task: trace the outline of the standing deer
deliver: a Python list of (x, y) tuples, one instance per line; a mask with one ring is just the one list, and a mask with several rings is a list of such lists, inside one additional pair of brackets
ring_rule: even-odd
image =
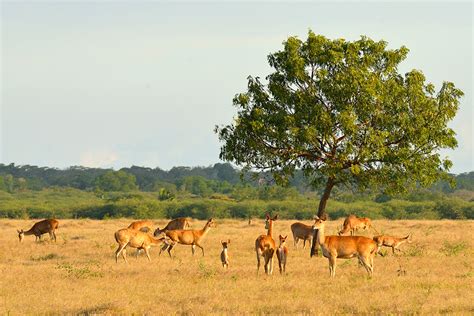
[(139, 221), (135, 221), (131, 223), (128, 227), (129, 229), (140, 230), (145, 233), (151, 231), (153, 226), (153, 222), (149, 220), (141, 220)]
[(17, 230), (19, 239), (21, 243), (25, 235), (35, 235), (35, 241), (41, 240), (43, 234), (48, 233), (49, 233), (50, 237), (50, 239), (56, 241), (56, 236), (55, 231), (58, 227), (59, 223), (56, 219), (45, 219), (34, 224), (28, 231), (24, 231), (23, 229), (19, 230)]
[(172, 220), (162, 229), (158, 228), (154, 231), (154, 235), (155, 237), (168, 230), (183, 230), (189, 227), (190, 223), (189, 218), (184, 217), (180, 217)]
[(171, 258), (171, 251), (176, 244), (191, 245), (192, 247), (192, 254), (195, 255), (195, 247), (198, 246), (202, 251), (204, 257), (204, 249), (201, 244), (204, 238), (212, 227), (215, 227), (215, 222), (211, 217), (207, 222), (202, 230), (165, 230), (164, 232), (171, 242), (168, 247), (163, 247), (160, 252), (161, 255), (161, 252), (168, 248), (168, 253)]
[(229, 263), (228, 246), (230, 243), (230, 239), (227, 240), (229, 241), (222, 241), (221, 239), (221, 242), (223, 249), (220, 256), (222, 265), (226, 269), (228, 269), (229, 265)]
[(337, 258), (349, 259), (352, 258), (357, 257), (367, 271), (370, 277), (371, 275), (372, 277), (374, 264), (373, 263), (373, 259), (378, 248), (377, 243), (372, 239), (362, 236), (325, 236), (325, 220), (316, 217), (313, 228), (318, 230), (316, 237), (316, 243), (321, 246), (322, 252), (324, 257), (328, 258), (329, 264), (330, 276), (335, 278), (336, 262)]
[(345, 220), (342, 228), (338, 233), (338, 235), (343, 235), (349, 232), (352, 237), (357, 229), (363, 229), (365, 230), (369, 228), (372, 228), (372, 224), (370, 219), (365, 217), (363, 218), (359, 218), (351, 213)]
[(118, 262), (118, 258), (121, 252), (126, 263), (128, 263), (126, 256), (126, 247), (137, 248), (137, 257), (138, 255), (138, 251), (142, 249), (144, 250), (149, 261), (151, 261), (150, 257), (149, 252), (151, 245), (158, 245), (166, 242), (164, 237), (158, 239), (142, 231), (128, 228), (124, 228), (117, 231), (114, 236), (116, 241), (119, 245), (115, 253), (116, 258), (116, 262)]
[(379, 248), (378, 252), (380, 255), (381, 246), (390, 247), (392, 248), (392, 253), (395, 254), (395, 249), (401, 252), (402, 251), (398, 248), (403, 244), (407, 242), (407, 243), (411, 243), (411, 234), (406, 235), (408, 236), (402, 237), (396, 237), (384, 235), (374, 236), (373, 239), (377, 244)]
[(302, 239), (304, 243), (303, 245), (303, 249), (305, 249), (307, 239), (311, 245), (311, 243), (312, 238), (313, 234), (313, 230), (312, 225), (308, 225), (298, 222), (291, 224), (291, 230), (293, 235), (294, 245), (297, 250), (297, 245), (299, 241), (299, 239)]
[(288, 236), (285, 236), (279, 235), (279, 239), (280, 243), (278, 248), (277, 251), (277, 257), (279, 264), (279, 269), (281, 275), (282, 271), (286, 273), (286, 264), (288, 252), (288, 249), (286, 245), (286, 240)]
[(257, 274), (259, 273), (260, 263), (260, 257), (264, 257), (264, 267), (266, 275), (271, 275), (273, 270), (273, 256), (276, 248), (275, 243), (272, 237), (273, 229), (273, 222), (277, 220), (278, 216), (279, 215), (275, 215), (272, 219), (267, 213), (266, 218), (265, 227), (267, 230), (267, 235), (261, 235), (256, 239), (255, 243), (255, 247), (257, 258)]

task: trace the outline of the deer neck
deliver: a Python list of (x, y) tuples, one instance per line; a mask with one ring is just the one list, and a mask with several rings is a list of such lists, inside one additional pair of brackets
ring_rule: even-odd
[(200, 237), (202, 237), (206, 235), (210, 229), (211, 228), (209, 224), (210, 223), (206, 223), (206, 224), (202, 230), (201, 231)]
[(29, 235), (33, 235), (34, 233), (32, 229), (31, 229), (27, 231), (25, 231), (22, 233), (26, 236)]
[(318, 227), (317, 238), (317, 244), (322, 245), (324, 244), (325, 240), (325, 229), (324, 225), (319, 228)]
[(269, 226), (267, 232), (267, 236), (268, 236), (272, 237), (273, 229), (273, 222), (271, 219), (269, 222)]

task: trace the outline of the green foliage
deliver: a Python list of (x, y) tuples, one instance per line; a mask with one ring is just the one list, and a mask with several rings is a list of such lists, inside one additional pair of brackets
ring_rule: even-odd
[(433, 85), (425, 82), (425, 78), (421, 71), (413, 70), (403, 75), (399, 74), (397, 66), (407, 57), (408, 49), (403, 46), (398, 49), (387, 49), (387, 43), (383, 41), (376, 42), (364, 36), (353, 42), (341, 39), (331, 40), (310, 31), (306, 42), (292, 36), (283, 43), (283, 49), (268, 56), (268, 62), (275, 71), (266, 77), (268, 83), (264, 83), (257, 77), (248, 76), (248, 91), (235, 96), (233, 102), (239, 111), (237, 117), (232, 124), (215, 128), (222, 143), (220, 158), (243, 166), (247, 169), (255, 168), (272, 172), (274, 179), (279, 183), (287, 183), (297, 170), (302, 170), (314, 186), (327, 181), (326, 193), (321, 200), (327, 199), (333, 186), (345, 184), (362, 188), (381, 187), (386, 193), (407, 192), (417, 185), (428, 186), (440, 178), (449, 179), (447, 172), (451, 166), (451, 161), (440, 158), (439, 149), (454, 148), (457, 144), (454, 131), (446, 125), (454, 118), (463, 93), (450, 82), (444, 82), (437, 94)]
[(109, 171), (102, 175), (98, 177), (95, 181), (95, 187), (100, 190), (108, 192), (115, 192), (120, 191), (125, 192), (137, 190), (138, 188), (136, 184), (136, 180), (135, 176), (127, 173), (127, 172), (121, 170), (119, 171)]

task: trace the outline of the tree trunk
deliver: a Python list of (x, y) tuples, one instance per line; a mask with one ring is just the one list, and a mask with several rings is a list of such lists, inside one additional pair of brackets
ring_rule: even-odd
[[(330, 196), (331, 191), (335, 184), (335, 180), (333, 177), (329, 177), (327, 181), (325, 189), (320, 201), (318, 209), (318, 214), (316, 215), (320, 218), (326, 218), (326, 214), (325, 210), (327, 202)], [(310, 257), (311, 257), (318, 254), (318, 246), (316, 242), (317, 230), (313, 230), (313, 236), (312, 243), (310, 251)]]

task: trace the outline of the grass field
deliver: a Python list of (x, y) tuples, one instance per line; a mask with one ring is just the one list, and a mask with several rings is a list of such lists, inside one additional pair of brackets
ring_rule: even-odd
[[(328, 262), (326, 258), (309, 258), (309, 249), (294, 249), (292, 237), (288, 237), (290, 250), (286, 275), (279, 275), (276, 257), (273, 276), (261, 274), (256, 277), (255, 237), (265, 232), (263, 220), (255, 220), (250, 227), (246, 221), (222, 220), (209, 233), (204, 243), (207, 256), (203, 257), (199, 249), (193, 257), (189, 246), (176, 245), (173, 260), (165, 254), (158, 256), (159, 248), (153, 248), (151, 252), (152, 261), (148, 262), (143, 254), (136, 260), (129, 249), (129, 265), (121, 259), (115, 264), (114, 253), (117, 247), (114, 237), (115, 230), (127, 226), (131, 220), (119, 220), (60, 220), (57, 243), (50, 242), (47, 234), (43, 236), (44, 241), (36, 244), (34, 236), (26, 236), (22, 244), (18, 242), (16, 228), (30, 229), (34, 220), (0, 220), (0, 314), (7, 314), (215, 314), (359, 314), (432, 314), (437, 313), (474, 314), (474, 260), (473, 241), (474, 221), (374, 221), (374, 225), (379, 231), (393, 235), (413, 234), (413, 243), (401, 246), (404, 253), (396, 259), (389, 251), (387, 256), (375, 258), (374, 278), (368, 279), (365, 269), (358, 267), (356, 259), (338, 261), (335, 280), (329, 278)], [(219, 240), (231, 238), (229, 250), (231, 265), (227, 272), (223, 270), (219, 259), (221, 248)], [(290, 235), (290, 224), (295, 221), (276, 221), (273, 238), (278, 239), (278, 234)], [(334, 233), (340, 220), (327, 223), (327, 234)], [(204, 221), (193, 221), (192, 228), (201, 229)], [(405, 275), (399, 274), (399, 262), (406, 271)], [(166, 221), (156, 221), (157, 226), (163, 227)]]

